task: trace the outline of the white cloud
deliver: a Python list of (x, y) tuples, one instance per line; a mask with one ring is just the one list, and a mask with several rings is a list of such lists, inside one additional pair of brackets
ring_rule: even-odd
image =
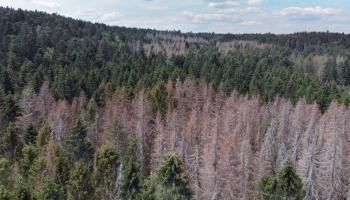
[(240, 2), (244, 2), (249, 6), (251, 6), (256, 7), (261, 5), (263, 1), (264, 0), (232, 0), (220, 1), (216, 1), (212, 0), (212, 1), (208, 3), (208, 7), (211, 8), (226, 9), (235, 8), (233, 7), (238, 7), (240, 4)]
[(224, 9), (229, 8), (236, 7), (240, 4), (236, 1), (227, 1), (223, 2), (210, 2), (208, 5), (209, 8), (215, 8)]
[(59, 9), (61, 7), (59, 3), (55, 1), (51, 0), (34, 0), (32, 1), (33, 3), (34, 4), (40, 8), (47, 9)]
[(187, 11), (185, 11), (180, 15), (186, 20), (184, 21), (189, 20), (193, 23), (206, 23), (218, 21), (241, 22), (240, 21), (242, 20), (240, 18), (234, 15), (225, 13), (203, 13), (197, 14), (193, 12)]
[(261, 25), (261, 23), (253, 20), (249, 20), (251, 21), (244, 21), (240, 23), (239, 24), (239, 25), (246, 26), (254, 26)]
[(115, 21), (122, 17), (122, 14), (120, 12), (114, 11), (113, 12), (102, 14), (103, 15), (99, 18), (104, 22), (106, 22)]
[(315, 7), (291, 7), (285, 8), (277, 12), (277, 14), (284, 16), (297, 15), (330, 15), (339, 13), (340, 11), (339, 9), (331, 8), (324, 8), (317, 6)]
[(69, 15), (71, 15), (76, 18), (79, 18), (87, 20), (95, 20), (99, 18), (101, 16), (98, 11), (92, 8), (84, 8), (82, 9), (77, 10), (73, 13)]
[(61, 11), (62, 9), (62, 7), (60, 3), (59, 4), (57, 0), (0, 0), (0, 6), (4, 6), (7, 7), (7, 6), (12, 7), (17, 9), (18, 8), (30, 10), (39, 10), (49, 12), (49, 13)]
[[(79, 10), (78, 10), (69, 16), (73, 16), (75, 18), (83, 19), (88, 20), (94, 22), (100, 22), (112, 25), (117, 25), (120, 20), (123, 19), (124, 15), (121, 13), (117, 11), (107, 12), (108, 13), (102, 12), (101, 12), (93, 8), (87, 8)], [(68, 16), (70, 15), (68, 14), (67, 14)]]
[(262, 0), (247, 0), (248, 5), (254, 6), (258, 6), (262, 4)]
[(251, 14), (258, 15), (262, 13), (262, 9), (261, 9), (257, 7), (247, 7), (245, 8), (238, 8), (226, 9), (219, 11), (222, 13), (231, 14), (229, 13), (234, 14), (244, 15)]

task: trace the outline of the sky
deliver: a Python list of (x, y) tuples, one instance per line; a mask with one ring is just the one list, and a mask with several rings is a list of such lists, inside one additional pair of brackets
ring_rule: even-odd
[(20, 8), (28, 10), (38, 10), (53, 13), (57, 13), (62, 15), (84, 20), (114, 25), (130, 27), (149, 28), (163, 30), (180, 30), (184, 32), (205, 32), (228, 33), (288, 33), (306, 31), (325, 31), (350, 33), (350, 0), (0, 0), (0, 6), (16, 8)]

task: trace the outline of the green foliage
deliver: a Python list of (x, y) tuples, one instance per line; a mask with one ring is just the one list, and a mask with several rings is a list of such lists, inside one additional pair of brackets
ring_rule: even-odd
[(303, 186), (302, 181), (298, 176), (296, 172), (291, 163), (292, 162), (287, 162), (282, 169), (281, 169), (275, 174), (271, 176), (263, 178), (260, 183), (259, 189), (259, 193), (260, 199), (265, 200), (280, 200), (284, 199), (295, 200), (302, 200), (306, 194), (303, 190)]
[(95, 154), (95, 160), (94, 173), (95, 183), (97, 187), (97, 193), (105, 199), (111, 199), (108, 197), (114, 196), (116, 195), (114, 190), (115, 186), (115, 180), (117, 179), (118, 173), (118, 168), (120, 163), (119, 156), (119, 155), (115, 149), (111, 147), (107, 146), (102, 146)]
[(74, 162), (82, 159), (83, 160), (87, 162), (91, 161), (93, 157), (94, 150), (92, 146), (87, 137), (87, 134), (86, 127), (83, 123), (81, 119), (78, 119), (73, 128), (71, 129), (70, 134), (66, 140), (67, 153), (68, 152), (69, 152)]
[(336, 58), (333, 57), (329, 59), (324, 68), (323, 75), (323, 79), (322, 81), (326, 82), (333, 81), (337, 80), (337, 67)]
[[(66, 99), (71, 102), (82, 90), (87, 96), (87, 122), (93, 122), (99, 110), (111, 96), (112, 90), (121, 89), (128, 92), (131, 99), (142, 87), (146, 89), (154, 113), (160, 113), (163, 117), (169, 108), (177, 107), (172, 95), (168, 94), (166, 82), (170, 80), (175, 81), (193, 80), (197, 83), (210, 85), (217, 91), (222, 91), (228, 96), (234, 89), (242, 94), (251, 96), (260, 95), (264, 104), (273, 101), (277, 95), (289, 99), (295, 104), (303, 97), (309, 103), (317, 102), (323, 113), (333, 100), (350, 106), (350, 40), (348, 35), (333, 33), (301, 33), (280, 35), (268, 34), (183, 34), (176, 32), (158, 32), (153, 30), (133, 29), (105, 26), (44, 13), (0, 8), (0, 105), (1, 109), (0, 118), (4, 120), (1, 126), (0, 193), (0, 198), (25, 199), (66, 199), (107, 198), (107, 194), (116, 197), (111, 187), (119, 175), (116, 169), (123, 164), (118, 196), (122, 199), (190, 199), (191, 195), (184, 167), (176, 156), (167, 155), (162, 166), (143, 184), (143, 169), (136, 140), (132, 139), (126, 151), (125, 133), (116, 121), (111, 128), (111, 144), (120, 151), (120, 158), (113, 148), (104, 146), (94, 154), (94, 149), (88, 139), (86, 127), (82, 120), (78, 120), (61, 146), (52, 147), (49, 143), (53, 130), (45, 123), (38, 133), (37, 128), (31, 124), (23, 131), (17, 130), (14, 122), (21, 114), (18, 98), (24, 88), (31, 87), (38, 93), (44, 80), (49, 81), (49, 88), (56, 100)], [(291, 166), (287, 166), (273, 176), (264, 178), (261, 183), (262, 199), (279, 199), (282, 195), (292, 199), (299, 199), (303, 196), (301, 183)], [(145, 52), (139, 49), (145, 44), (149, 45), (160, 44), (166, 49), (171, 49), (158, 35), (180, 38), (197, 38), (202, 43), (192, 42), (184, 42), (185, 49), (180, 48), (185, 54), (178, 52), (169, 57), (163, 52)], [(220, 43), (233, 41), (256, 41), (250, 45), (238, 45), (228, 51), (220, 49)], [(326, 58), (324, 66), (313, 60), (319, 56)], [(18, 166), (18, 172), (11, 167)], [(143, 185), (143, 191), (140, 197), (140, 189)]]
[(30, 185), (23, 177), (19, 176), (17, 176), (15, 180), (14, 188), (13, 190), (13, 194), (11, 195), (14, 200), (29, 200), (33, 199), (33, 196), (30, 190)]
[[(350, 41), (346, 35), (334, 33), (300, 33), (285, 35), (261, 34), (244, 34), (240, 35), (224, 34), (182, 34), (178, 32), (165, 32), (171, 37), (197, 37), (205, 43), (185, 42), (184, 47), (179, 49), (187, 54), (168, 57), (162, 52), (151, 52), (149, 55), (135, 47), (162, 42), (162, 38), (155, 36), (159, 32), (153, 30), (131, 29), (94, 24), (77, 20), (69, 19), (59, 16), (27, 11), (17, 11), (6, 8), (0, 8), (0, 23), (4, 28), (0, 36), (0, 94), (7, 95), (4, 99), (2, 109), (8, 121), (12, 120), (21, 113), (12, 94), (20, 94), (21, 90), (29, 85), (38, 93), (45, 78), (50, 81), (50, 88), (56, 100), (63, 99), (70, 101), (83, 90), (89, 99), (94, 99), (95, 103), (89, 102), (89, 119), (91, 120), (95, 111), (103, 105), (111, 90), (122, 89), (126, 90), (131, 97), (143, 87), (149, 89), (154, 112), (164, 113), (168, 107), (166, 103), (168, 96), (164, 91), (166, 81), (191, 79), (210, 85), (216, 90), (221, 86), (225, 94), (230, 94), (234, 89), (243, 94), (256, 95), (261, 95), (264, 102), (269, 102), (277, 95), (291, 99), (294, 103), (304, 97), (310, 102), (321, 102), (320, 106), (323, 112), (329, 103), (334, 100), (344, 103), (349, 102), (343, 99), (349, 99), (349, 88), (350, 78), (349, 51)], [(326, 93), (324, 85), (334, 80), (337, 85), (346, 86), (336, 89), (340, 97), (325, 99), (318, 98), (317, 93)], [(254, 41), (254, 45), (238, 45), (228, 51), (221, 51), (219, 41), (230, 42), (234, 40)], [(313, 60), (317, 55), (328, 59), (323, 67)], [(22, 12), (23, 21), (17, 21), (14, 16)], [(160, 44), (166, 49), (172, 49), (167, 44)], [(345, 58), (343, 62), (337, 58)]]
[(178, 200), (187, 199), (192, 199), (192, 194), (187, 176), (185, 174), (185, 167), (183, 163), (179, 159), (176, 155), (169, 154), (164, 156), (163, 162), (154, 175), (150, 177), (145, 184), (144, 188), (141, 195), (141, 199), (149, 200), (154, 199)]
[(79, 161), (75, 163), (73, 168), (70, 174), (70, 177), (68, 181), (68, 199), (73, 200), (85, 200), (92, 199), (93, 195), (93, 187), (91, 177), (90, 175), (91, 173), (90, 169), (85, 165), (87, 164), (81, 161)]
[(10, 198), (10, 194), (8, 190), (6, 189), (4, 185), (0, 185), (0, 199), (3, 200), (8, 200), (12, 199)]
[(11, 122), (10, 122), (6, 129), (4, 136), (3, 148), (7, 155), (10, 160), (14, 159), (16, 157), (19, 150), (20, 140), (19, 136), (14, 124)]
[(332, 82), (328, 82), (325, 84), (321, 86), (321, 87), (317, 92), (317, 98), (316, 100), (319, 105), (321, 109), (321, 111), (325, 111), (333, 100), (336, 99), (340, 101), (339, 99), (341, 99), (341, 94), (338, 89), (336, 84), (333, 80)]
[(26, 129), (23, 136), (24, 144), (32, 145), (35, 144), (37, 135), (38, 135), (38, 133), (36, 129), (33, 124), (29, 124)]
[(9, 121), (7, 122), (13, 121), (16, 117), (20, 116), (21, 112), (20, 106), (18, 104), (14, 97), (15, 96), (10, 95), (6, 95), (3, 100), (3, 104), (1, 107), (2, 112), (3, 112), (5, 120)]
[(55, 182), (52, 178), (46, 177), (41, 183), (39, 187), (36, 188), (35, 193), (35, 197), (36, 199), (45, 200), (54, 200), (63, 199), (62, 196), (60, 188)]
[(90, 121), (94, 121), (96, 112), (97, 112), (97, 105), (95, 100), (93, 99), (95, 98), (91, 98), (90, 101), (89, 101), (87, 106), (88, 118)]
[(0, 158), (0, 185), (4, 186), (6, 185), (10, 185), (11, 179), (11, 172), (10, 165), (9, 161), (5, 158)]
[(124, 200), (129, 200), (138, 199), (141, 188), (142, 182), (142, 178), (141, 167), (137, 158), (138, 152), (138, 145), (137, 140), (135, 136), (131, 136), (129, 140), (126, 160), (124, 164), (125, 167), (123, 171), (121, 181), (120, 188), (119, 197)]
[(29, 175), (26, 175), (28, 184), (30, 185), (30, 189), (31, 193), (34, 197), (34, 199), (63, 199), (64, 195), (62, 187), (55, 182), (55, 177), (50, 174), (51, 169), (49, 169), (49, 165), (47, 165), (47, 161), (44, 156), (39, 155), (32, 163), (31, 167), (29, 171)]
[(29, 171), (38, 155), (38, 149), (35, 147), (37, 146), (29, 145), (25, 145), (22, 150), (22, 159), (21, 157), (19, 164), (20, 162), (20, 168), (21, 174), (25, 177), (27, 177), (29, 175)]
[(37, 138), (36, 137), (36, 142), (37, 146), (41, 147), (47, 144), (50, 138), (50, 136), (52, 132), (52, 130), (48, 123), (45, 123), (41, 129), (39, 131)]
[(167, 102), (166, 102), (168, 94), (166, 88), (166, 87), (163, 81), (159, 81), (151, 90), (149, 93), (149, 99), (151, 100), (153, 108), (152, 106), (152, 109), (154, 113), (156, 113), (158, 112), (163, 115), (164, 114), (165, 114), (167, 107)]
[(66, 191), (66, 186), (68, 183), (70, 175), (70, 170), (72, 167), (68, 157), (62, 150), (59, 146), (55, 146), (53, 158), (53, 167), (55, 183), (62, 187), (61, 188), (65, 193)]

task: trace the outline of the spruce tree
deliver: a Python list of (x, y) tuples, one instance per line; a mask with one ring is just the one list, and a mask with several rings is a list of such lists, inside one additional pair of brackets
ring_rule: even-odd
[(303, 186), (301, 178), (297, 175), (295, 170), (292, 164), (289, 160), (278, 172), (273, 175), (263, 178), (260, 183), (259, 191), (259, 195), (261, 200), (302, 200), (306, 194), (303, 190)]
[(35, 195), (36, 199), (45, 200), (56, 200), (63, 199), (61, 193), (62, 193), (59, 186), (55, 183), (54, 179), (53, 179), (49, 177), (45, 177), (45, 178), (35, 190), (34, 197)]
[(116, 180), (118, 175), (118, 168), (120, 164), (119, 159), (119, 155), (115, 149), (111, 147), (107, 146), (103, 146), (96, 152), (95, 157), (94, 173), (95, 183), (97, 187), (97, 191), (96, 191), (102, 199), (110, 199), (116, 196), (115, 185)]
[(0, 185), (0, 199), (3, 200), (10, 200), (10, 194), (8, 190), (9, 189), (4, 188), (6, 187), (2, 185)]
[(33, 199), (33, 195), (30, 190), (30, 185), (22, 176), (18, 176), (15, 178), (15, 182), (11, 197), (14, 199), (19, 200), (29, 200)]
[(192, 192), (190, 188), (188, 179), (185, 173), (185, 166), (177, 156), (173, 154), (168, 154), (164, 156), (162, 165), (158, 169), (154, 175), (150, 177), (146, 183), (141, 195), (141, 199), (149, 200), (153, 199), (176, 200), (187, 200), (192, 198)]
[(5, 120), (7, 120), (7, 122), (13, 121), (16, 117), (20, 116), (21, 112), (20, 106), (18, 104), (15, 99), (12, 95), (6, 95), (3, 100), (3, 104), (1, 107), (2, 111), (4, 114)]
[(94, 150), (92, 146), (87, 137), (87, 132), (86, 127), (83, 123), (81, 119), (78, 119), (73, 128), (71, 129), (69, 137), (66, 139), (67, 147), (68, 152), (70, 153), (74, 162), (82, 159), (83, 160), (87, 162), (91, 161), (93, 156)]
[(86, 163), (79, 161), (74, 164), (74, 168), (72, 169), (68, 183), (68, 199), (71, 200), (84, 200), (93, 199), (93, 187), (90, 174), (91, 174), (91, 171), (87, 165), (86, 167)]
[[(54, 179), (56, 184), (60, 186), (60, 190), (65, 194), (67, 193), (67, 187), (70, 176), (70, 171), (72, 167), (72, 163), (70, 161), (68, 157), (59, 146), (55, 146), (54, 148), (53, 159), (53, 163)], [(67, 198), (62, 198), (65, 199)]]
[(20, 170), (23, 176), (27, 178), (29, 174), (29, 171), (38, 155), (38, 149), (33, 145), (27, 145), (23, 147), (22, 152), (22, 159), (21, 157), (19, 164), (20, 162)]
[(10, 165), (9, 161), (5, 158), (0, 158), (0, 185), (9, 185), (11, 181), (11, 172)]
[(130, 137), (128, 146), (127, 157), (124, 166), (125, 166), (123, 172), (121, 180), (120, 190), (119, 197), (123, 200), (131, 200), (136, 199), (139, 197), (139, 193), (141, 188), (142, 180), (142, 175), (140, 169), (140, 165), (137, 158), (138, 149), (136, 137), (132, 136), (133, 137)]
[(3, 143), (3, 149), (6, 153), (10, 161), (16, 157), (18, 150), (20, 142), (20, 139), (14, 124), (10, 122), (6, 129), (4, 136)]
[(52, 132), (52, 130), (50, 126), (49, 127), (48, 123), (45, 123), (41, 129), (39, 130), (38, 135), (36, 138), (36, 144), (38, 147), (42, 147), (43, 146), (49, 142), (50, 136)]
[(23, 138), (25, 144), (31, 145), (35, 144), (37, 135), (38, 135), (38, 133), (36, 129), (33, 124), (29, 124), (26, 129), (24, 133)]

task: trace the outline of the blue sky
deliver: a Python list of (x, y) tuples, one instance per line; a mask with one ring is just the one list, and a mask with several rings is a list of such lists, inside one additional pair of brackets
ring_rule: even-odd
[(130, 27), (152, 28), (164, 30), (180, 30), (186, 32), (192, 31), (193, 32), (244, 33), (264, 33), (268, 32), (277, 33), (286, 33), (304, 31), (322, 31), (343, 32), (350, 33), (350, 0), (0, 0), (0, 6), (10, 6), (8, 7), (45, 11), (51, 13), (58, 13), (63, 15), (90, 21), (105, 23), (111, 25), (118, 25)]

